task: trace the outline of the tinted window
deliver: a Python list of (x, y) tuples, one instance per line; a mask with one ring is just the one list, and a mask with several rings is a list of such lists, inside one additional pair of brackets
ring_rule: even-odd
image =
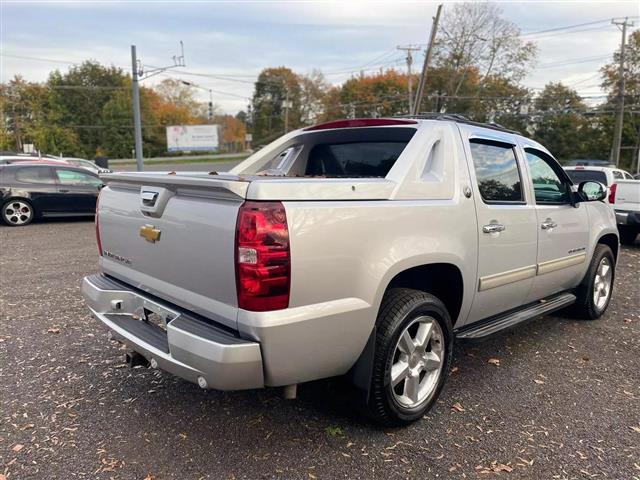
[(633, 178), (629, 173), (625, 172), (624, 173), (624, 178), (627, 179), (633, 179)]
[(406, 146), (408, 142), (360, 142), (344, 144), (323, 144), (314, 146), (310, 152), (307, 167), (307, 174), (334, 177), (385, 177)]
[(615, 171), (612, 171), (613, 177), (615, 179), (623, 179), (623, 177), (622, 172), (613, 170)]
[(537, 203), (569, 203), (570, 199), (568, 189), (568, 185), (562, 181), (558, 174), (554, 171), (549, 162), (554, 161), (526, 149), (526, 159), (532, 181), (534, 186), (535, 198)]
[(566, 170), (566, 172), (575, 185), (585, 181), (596, 181), (600, 182), (605, 185), (607, 185), (607, 181), (605, 173), (601, 171), (585, 170)]
[(508, 145), (472, 140), (470, 145), (479, 189), (483, 199), (488, 202), (518, 202), (523, 201), (521, 182), (514, 150)]
[(90, 174), (73, 170), (60, 169), (56, 169), (56, 174), (60, 183), (71, 185), (100, 185), (101, 181), (97, 177)]
[(15, 177), (16, 181), (23, 183), (56, 183), (52, 175), (49, 167), (25, 167), (23, 168), (19, 168), (15, 170)]

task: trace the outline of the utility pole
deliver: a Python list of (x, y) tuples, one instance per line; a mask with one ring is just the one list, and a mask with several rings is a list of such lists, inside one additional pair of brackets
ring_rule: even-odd
[(413, 64), (412, 52), (422, 50), (418, 47), (409, 45), (407, 46), (397, 46), (397, 50), (406, 51), (407, 55), (406, 59), (408, 76), (408, 104), (409, 108), (408, 111), (410, 114), (413, 110), (413, 98), (412, 85), (413, 81), (412, 76), (412, 62)]
[(142, 139), (141, 120), (139, 90), (139, 81), (148, 78), (171, 68), (186, 66), (184, 59), (184, 51), (183, 42), (180, 40), (181, 52), (180, 56), (173, 55), (174, 65), (163, 67), (155, 68), (145, 71), (137, 59), (136, 46), (131, 44), (132, 70), (132, 98), (134, 118), (134, 137), (136, 164), (137, 171), (143, 171), (143, 160)]
[(136, 45), (131, 45), (132, 69), (132, 97), (134, 120), (134, 134), (135, 148), (136, 168), (138, 172), (143, 170), (142, 134), (141, 127), (141, 119), (139, 93), (138, 68), (136, 49)]
[(623, 27), (621, 29), (622, 35), (620, 51), (619, 77), (618, 98), (618, 109), (616, 117), (615, 128), (613, 138), (613, 143), (610, 158), (612, 163), (613, 163), (617, 166), (619, 162), (624, 113), (625, 79), (624, 70), (626, 35), (626, 30), (628, 26), (633, 26), (634, 22), (628, 22), (628, 17), (622, 22), (617, 22), (612, 19), (612, 24)]
[(422, 70), (415, 99), (411, 113), (413, 115), (418, 115), (423, 96), (426, 82), (426, 77), (428, 68), (433, 52), (433, 48), (435, 43), (435, 39), (439, 21), (443, 5), (439, 4), (437, 10), (436, 15), (433, 20), (428, 46), (426, 52)]

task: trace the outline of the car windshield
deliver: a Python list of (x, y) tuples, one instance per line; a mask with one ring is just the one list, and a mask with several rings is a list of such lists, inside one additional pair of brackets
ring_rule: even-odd
[(607, 181), (605, 173), (603, 171), (587, 170), (566, 170), (566, 172), (569, 176), (575, 185), (585, 181), (597, 181), (607, 186)]

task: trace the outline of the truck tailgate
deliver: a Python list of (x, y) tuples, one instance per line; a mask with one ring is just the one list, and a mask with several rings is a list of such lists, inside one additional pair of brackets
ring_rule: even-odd
[(615, 208), (625, 211), (633, 211), (640, 212), (640, 180), (616, 180), (617, 188), (615, 200)]
[(240, 179), (219, 179), (197, 175), (188, 176), (159, 174), (113, 174), (103, 176), (109, 183), (101, 192), (98, 209), (98, 219), (102, 253), (101, 264), (104, 272), (135, 287), (232, 328), (236, 329), (237, 303), (235, 284), (234, 247), (237, 214), (249, 184)]

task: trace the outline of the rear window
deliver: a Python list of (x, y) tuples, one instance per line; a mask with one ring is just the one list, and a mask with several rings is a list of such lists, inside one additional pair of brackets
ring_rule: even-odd
[(262, 158), (246, 168), (241, 173), (246, 174), (340, 178), (382, 178), (386, 176), (406, 147), (415, 133), (415, 128), (407, 127), (367, 127), (365, 128), (345, 128), (305, 132), (274, 148), (265, 147), (265, 153)]
[(579, 184), (585, 181), (597, 181), (607, 186), (607, 181), (605, 173), (601, 171), (587, 170), (566, 170), (566, 172), (572, 180), (574, 184)]
[(49, 167), (43, 166), (39, 166), (35, 167), (26, 167), (15, 169), (15, 181), (22, 183), (44, 183), (48, 184), (55, 183), (55, 180), (52, 175)]

